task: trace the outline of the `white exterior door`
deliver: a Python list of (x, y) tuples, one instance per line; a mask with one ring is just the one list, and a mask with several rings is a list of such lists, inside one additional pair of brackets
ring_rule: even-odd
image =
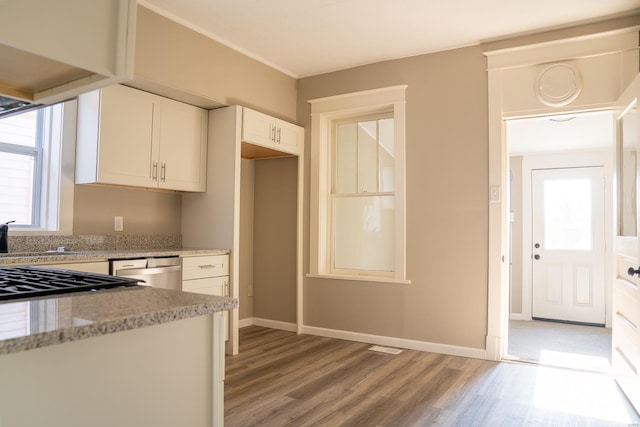
[(640, 74), (624, 92), (616, 105), (617, 133), (618, 183), (618, 236), (616, 240), (616, 278), (613, 285), (612, 298), (612, 368), (618, 383), (636, 409), (640, 411), (640, 281), (639, 247), (640, 223), (638, 219), (638, 158), (637, 153), (640, 143), (640, 114), (638, 110), (638, 101), (640, 97)]
[(532, 317), (537, 318), (605, 325), (605, 234), (604, 211), (604, 167), (584, 167), (578, 168), (544, 169), (532, 171), (532, 230), (533, 234), (532, 281)]

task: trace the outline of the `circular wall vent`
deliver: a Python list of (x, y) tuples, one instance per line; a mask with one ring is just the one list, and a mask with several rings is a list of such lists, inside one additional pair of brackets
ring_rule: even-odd
[(556, 107), (560, 107), (568, 105), (578, 97), (582, 89), (582, 81), (581, 76), (578, 70), (571, 66), (566, 64), (554, 64), (544, 69), (537, 77), (535, 89), (538, 99), (547, 106)]

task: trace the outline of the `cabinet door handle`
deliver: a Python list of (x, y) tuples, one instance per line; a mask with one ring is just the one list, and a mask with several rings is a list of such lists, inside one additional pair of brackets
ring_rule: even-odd
[(281, 142), (281, 129), (282, 128), (278, 127), (277, 132), (277, 143), (280, 144)]
[(161, 181), (165, 182), (166, 174), (166, 163), (163, 162), (161, 165)]
[(276, 143), (276, 127), (273, 125), (271, 125), (271, 138), (272, 142)]
[(225, 280), (224, 285), (224, 296), (229, 296), (229, 284), (227, 280)]
[(153, 162), (152, 173), (152, 179), (153, 181), (157, 181), (158, 177), (158, 166), (157, 162)]

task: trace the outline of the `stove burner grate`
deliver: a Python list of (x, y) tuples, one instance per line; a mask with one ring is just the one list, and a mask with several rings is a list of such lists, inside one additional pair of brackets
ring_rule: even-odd
[(37, 267), (0, 267), (0, 301), (75, 292), (90, 291), (127, 286), (136, 286), (138, 282), (136, 279), (112, 276), (94, 273), (89, 273), (58, 269)]

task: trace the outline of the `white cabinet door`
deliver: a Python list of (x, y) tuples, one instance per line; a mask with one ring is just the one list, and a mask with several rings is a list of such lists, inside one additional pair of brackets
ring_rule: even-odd
[(247, 108), (243, 108), (242, 136), (242, 140), (248, 142), (264, 146), (271, 148), (275, 148), (276, 131), (275, 120), (273, 117), (267, 115)]
[(228, 291), (229, 280), (228, 276), (222, 276), (220, 277), (213, 277), (198, 279), (184, 281), (182, 289), (185, 292), (189, 292), (219, 296), (229, 296), (229, 289)]
[(80, 96), (78, 107), (78, 131), (76, 161), (76, 183), (94, 183), (200, 192), (205, 191), (208, 112), (203, 109), (128, 87), (116, 85)]
[(242, 137), (242, 141), (257, 145), (263, 146), (290, 154), (299, 154), (303, 144), (304, 134), (304, 129), (298, 126), (256, 111), (247, 108), (243, 108)]
[(48, 264), (44, 264), (40, 266), (46, 267), (85, 272), (92, 273), (105, 274), (109, 274), (109, 266), (108, 262), (104, 261), (105, 262), (80, 262), (68, 263)]
[(100, 183), (149, 187), (157, 186), (153, 178), (153, 148), (158, 143), (153, 124), (158, 112), (155, 103), (156, 97), (145, 92), (134, 90), (123, 86), (115, 85), (102, 90), (100, 96), (99, 130), (98, 139), (94, 144), (99, 144), (99, 150), (97, 162), (97, 178)]
[(208, 115), (206, 110), (168, 99), (162, 99), (162, 107), (160, 125), (159, 180), (159, 188), (187, 191), (205, 191), (207, 126)]
[[(624, 232), (624, 236), (619, 236), (616, 243), (617, 261), (617, 272), (612, 294), (612, 370), (618, 383), (636, 410), (640, 410), (640, 269), (640, 219), (637, 214), (640, 191), (636, 184), (640, 175), (640, 169), (637, 162), (638, 158), (635, 154), (640, 147), (640, 114), (638, 110), (638, 99), (640, 99), (640, 75), (637, 75), (618, 101), (616, 108), (618, 138), (617, 153), (620, 160), (625, 154), (623, 150), (632, 152), (636, 162), (631, 173), (634, 177), (632, 186), (633, 194), (622, 193), (622, 214), (623, 223), (618, 230)], [(632, 223), (624, 225), (624, 219), (631, 219)], [(626, 177), (625, 171), (618, 176)], [(629, 207), (630, 211), (624, 212)]]
[(282, 150), (290, 153), (297, 154), (301, 152), (304, 140), (304, 129), (301, 127), (278, 119), (277, 124), (277, 131), (276, 140), (281, 147)]

